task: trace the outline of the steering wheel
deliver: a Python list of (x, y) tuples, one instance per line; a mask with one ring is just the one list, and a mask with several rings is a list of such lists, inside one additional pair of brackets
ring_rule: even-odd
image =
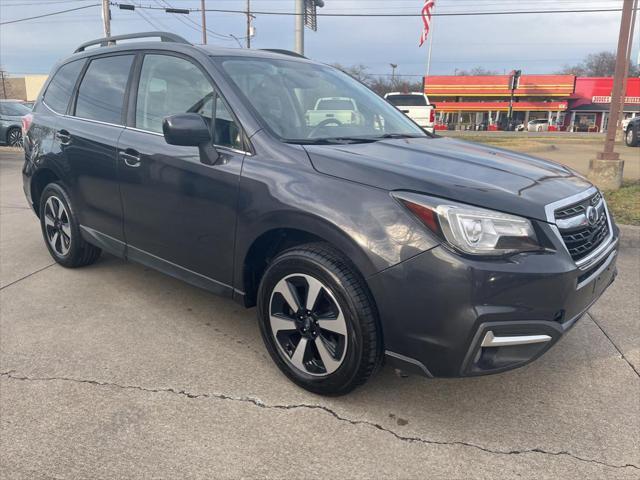
[(322, 121), (312, 129), (313, 130), (309, 133), (308, 138), (311, 138), (315, 136), (319, 130), (326, 127), (330, 125), (340, 126), (344, 125), (340, 121), (334, 118), (329, 118)]

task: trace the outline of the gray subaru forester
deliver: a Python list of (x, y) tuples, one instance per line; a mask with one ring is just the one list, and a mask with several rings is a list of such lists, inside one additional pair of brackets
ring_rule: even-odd
[[(55, 67), (31, 115), (25, 121), (24, 192), (40, 221), (45, 246), (60, 265), (76, 268), (94, 263), (103, 252), (143, 264), (250, 307), (257, 305), (258, 321), (266, 347), (279, 368), (296, 384), (319, 394), (341, 395), (366, 381), (385, 360), (400, 369), (435, 377), (471, 376), (500, 372), (524, 365), (542, 355), (577, 322), (615, 279), (618, 232), (601, 193), (587, 180), (564, 166), (518, 153), (428, 134), (388, 103), (344, 73), (289, 52), (228, 49), (193, 45), (170, 33), (152, 32), (90, 41)], [(123, 39), (155, 37), (163, 41), (119, 42)], [(340, 111), (321, 109), (322, 104), (340, 105)]]

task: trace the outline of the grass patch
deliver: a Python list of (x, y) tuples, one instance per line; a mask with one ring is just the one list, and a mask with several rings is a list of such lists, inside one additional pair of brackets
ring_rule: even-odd
[(617, 223), (640, 226), (640, 181), (625, 183), (618, 191), (610, 191), (604, 192), (608, 207), (610, 211), (613, 215)]

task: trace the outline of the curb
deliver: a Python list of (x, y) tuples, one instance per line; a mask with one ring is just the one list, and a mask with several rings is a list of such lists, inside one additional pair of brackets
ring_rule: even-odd
[(624, 225), (617, 224), (620, 230), (620, 248), (640, 248), (640, 226)]

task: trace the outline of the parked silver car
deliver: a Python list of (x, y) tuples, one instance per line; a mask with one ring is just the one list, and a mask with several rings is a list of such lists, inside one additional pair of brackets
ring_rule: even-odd
[(0, 142), (12, 146), (22, 146), (22, 117), (27, 114), (31, 113), (31, 109), (16, 100), (0, 100)]

